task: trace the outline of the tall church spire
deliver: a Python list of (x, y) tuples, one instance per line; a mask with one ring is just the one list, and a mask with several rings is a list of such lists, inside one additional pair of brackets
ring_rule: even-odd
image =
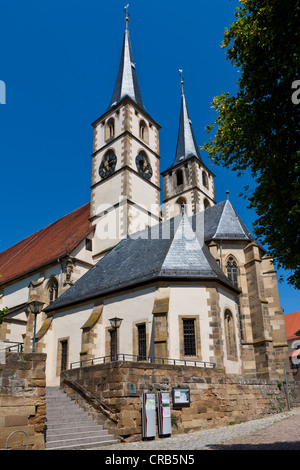
[(128, 12), (126, 8), (126, 16), (125, 20), (126, 24), (124, 37), (121, 58), (116, 82), (112, 98), (110, 104), (109, 109), (115, 106), (126, 97), (128, 97), (142, 109), (145, 110), (142, 99), (136, 73), (135, 65), (133, 58), (129, 34), (128, 22), (129, 22)]
[(175, 158), (173, 164), (161, 173), (163, 178), (163, 199), (165, 219), (170, 218), (181, 213), (183, 203), (188, 216), (192, 215), (215, 204), (214, 179), (214, 175), (206, 166), (202, 160), (200, 153), (194, 134), (188, 111), (183, 87), (184, 83), (182, 76), (182, 70), (180, 70), (182, 91), (181, 98), (181, 105), (179, 129), (177, 143)]
[(175, 158), (174, 162), (172, 166), (179, 164), (193, 156), (197, 157), (202, 163), (202, 159), (200, 153), (194, 134), (191, 121), (188, 112), (186, 100), (183, 87), (184, 83), (182, 76), (182, 70), (180, 70), (181, 78), (182, 93), (181, 98), (181, 106), (180, 117), (179, 130)]

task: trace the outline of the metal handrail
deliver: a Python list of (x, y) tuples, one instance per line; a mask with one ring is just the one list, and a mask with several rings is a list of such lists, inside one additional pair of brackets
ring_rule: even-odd
[(75, 380), (70, 377), (66, 372), (63, 372), (63, 374), (69, 381), (73, 383), (77, 386), (87, 394), (89, 395), (95, 400), (100, 403), (101, 407), (102, 406), (110, 412), (113, 413), (119, 420), (119, 418), (118, 414), (107, 405), (103, 402), (97, 397), (96, 397), (88, 390)]
[(17, 348), (17, 352), (23, 352), (23, 349), (24, 343), (20, 342), (5, 341), (1, 342), (5, 345), (6, 344), (11, 344), (11, 346), (8, 346), (4, 347), (4, 350), (7, 350), (7, 352), (11, 352), (11, 349), (16, 348)]
[(27, 437), (26, 450), (28, 450), (29, 437), (27, 433), (23, 430), (15, 430), (17, 431), (13, 431), (8, 437), (6, 441), (6, 445), (5, 450), (7, 450), (8, 442), (10, 437), (14, 434), (19, 432), (24, 433)]
[(101, 363), (103, 364), (117, 362), (119, 361), (124, 362), (129, 361), (133, 362), (137, 362), (160, 363), (168, 365), (179, 365), (199, 367), (210, 368), (215, 368), (216, 364), (211, 362), (183, 359), (176, 359), (157, 357), (136, 355), (119, 353), (112, 357), (111, 355), (88, 359), (70, 363), (70, 369), (76, 368), (77, 363), (79, 365), (78, 367), (92, 366)]

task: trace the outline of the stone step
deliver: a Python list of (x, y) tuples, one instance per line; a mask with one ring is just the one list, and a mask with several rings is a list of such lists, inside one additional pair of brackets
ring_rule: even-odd
[(88, 416), (83, 415), (81, 416), (73, 416), (58, 418), (57, 417), (52, 419), (46, 418), (47, 419), (46, 423), (48, 428), (49, 430), (51, 426), (59, 427), (69, 425), (67, 424), (74, 425), (78, 425), (86, 423), (92, 423), (94, 422), (92, 418)]
[(70, 399), (68, 397), (58, 398), (51, 398), (50, 400), (47, 396), (47, 404), (51, 407), (59, 406), (63, 406), (69, 403), (70, 403)]
[(119, 442), (100, 425), (85, 411), (81, 408), (59, 388), (46, 388), (46, 450), (68, 450), (83, 449), (91, 447), (97, 447)]
[(84, 410), (78, 409), (74, 409), (70, 407), (67, 407), (63, 409), (55, 409), (49, 410), (47, 409), (46, 413), (46, 417), (57, 418), (67, 417), (71, 415), (80, 417), (82, 415), (86, 416), (86, 412)]
[(76, 444), (75, 443), (67, 445), (66, 446), (64, 442), (59, 443), (62, 445), (60, 445), (48, 448), (46, 445), (46, 450), (73, 450), (80, 449), (95, 448), (119, 443), (119, 441), (115, 439), (112, 438), (111, 440), (102, 440), (104, 439), (87, 442), (83, 442)]
[(98, 425), (95, 421), (87, 424), (86, 422), (77, 424), (70, 425), (60, 426), (55, 425), (52, 423), (47, 426), (47, 437), (50, 436), (58, 434), (75, 432), (79, 432), (94, 431), (103, 430), (103, 425)]
[(84, 431), (80, 430), (77, 432), (70, 430), (67, 432), (58, 434), (54, 434), (48, 433), (47, 436), (47, 445), (51, 442), (63, 441), (79, 439), (87, 438), (110, 437), (107, 430), (88, 430)]

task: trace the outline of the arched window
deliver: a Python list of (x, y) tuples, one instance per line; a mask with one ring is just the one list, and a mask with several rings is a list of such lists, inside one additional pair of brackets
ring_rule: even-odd
[(141, 120), (139, 126), (139, 135), (141, 139), (147, 142), (148, 142), (148, 128), (144, 120)]
[(235, 336), (234, 321), (233, 316), (230, 310), (226, 308), (224, 317), (225, 325), (225, 335), (226, 341), (227, 357), (230, 358), (234, 358), (234, 360), (237, 356), (236, 340)]
[(175, 216), (176, 215), (177, 215), (183, 212), (184, 210), (185, 205), (186, 207), (186, 199), (185, 199), (181, 197), (176, 200), (176, 208), (177, 208)]
[(206, 172), (204, 171), (202, 171), (202, 182), (204, 186), (208, 189), (208, 177)]
[[(229, 256), (227, 262), (226, 266), (227, 274), (228, 279), (232, 282), (235, 287), (239, 287), (238, 284), (238, 269), (236, 261), (233, 256)], [(244, 338), (243, 328), (242, 321), (241, 308), (240, 303), (240, 299), (238, 295), (237, 299), (238, 315), (239, 320), (239, 324), (241, 339), (242, 341)]]
[(111, 118), (107, 121), (106, 130), (106, 137), (105, 135), (106, 140), (113, 138), (115, 135), (115, 123), (113, 118)]
[(49, 302), (50, 304), (54, 302), (58, 297), (58, 283), (57, 279), (53, 277), (54, 278), (51, 278), (48, 284)]
[(210, 207), (210, 203), (209, 203), (208, 199), (205, 198), (204, 201), (204, 208), (205, 210), (209, 208)]
[(228, 279), (232, 282), (235, 287), (238, 287), (237, 267), (237, 264), (233, 256), (229, 256), (226, 267), (227, 271), (227, 275)]
[(179, 186), (183, 184), (183, 172), (182, 170), (178, 170), (176, 173), (176, 182), (177, 186)]

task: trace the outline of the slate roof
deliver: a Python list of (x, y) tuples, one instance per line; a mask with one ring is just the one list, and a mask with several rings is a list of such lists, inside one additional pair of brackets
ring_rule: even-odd
[(192, 157), (195, 157), (199, 159), (201, 163), (203, 163), (198, 145), (197, 144), (192, 125), (192, 121), (190, 119), (183, 87), (182, 88), (181, 103), (180, 116), (178, 136), (175, 157), (174, 161), (170, 168), (171, 168), (179, 164)]
[(204, 280), (217, 281), (237, 292), (239, 292), (227, 278), (205, 244), (201, 240), (201, 234), (194, 231), (192, 227), (192, 221), (185, 213), (174, 218), (150, 228), (129, 236), (123, 240), (82, 277), (56, 301), (44, 310), (48, 312), (120, 290), (156, 280)]
[(128, 22), (126, 22), (126, 26), (123, 43), (121, 58), (117, 78), (114, 89), (112, 98), (108, 109), (109, 109), (115, 106), (126, 97), (130, 98), (143, 110), (145, 110), (142, 99), (141, 95), (134, 62), (133, 58), (132, 51), (129, 34)]
[(90, 226), (89, 218), (90, 214), (90, 204), (88, 203), (39, 231), (0, 253), (0, 273), (3, 275), (0, 278), (0, 285), (40, 268), (72, 252), (87, 235), (92, 231), (94, 227)]
[[(229, 199), (228, 199), (220, 203), (212, 206), (204, 211), (204, 233), (205, 241), (221, 239), (219, 240), (248, 240), (249, 242), (255, 240), (233, 207)], [(197, 216), (197, 213), (194, 217), (194, 220)]]

